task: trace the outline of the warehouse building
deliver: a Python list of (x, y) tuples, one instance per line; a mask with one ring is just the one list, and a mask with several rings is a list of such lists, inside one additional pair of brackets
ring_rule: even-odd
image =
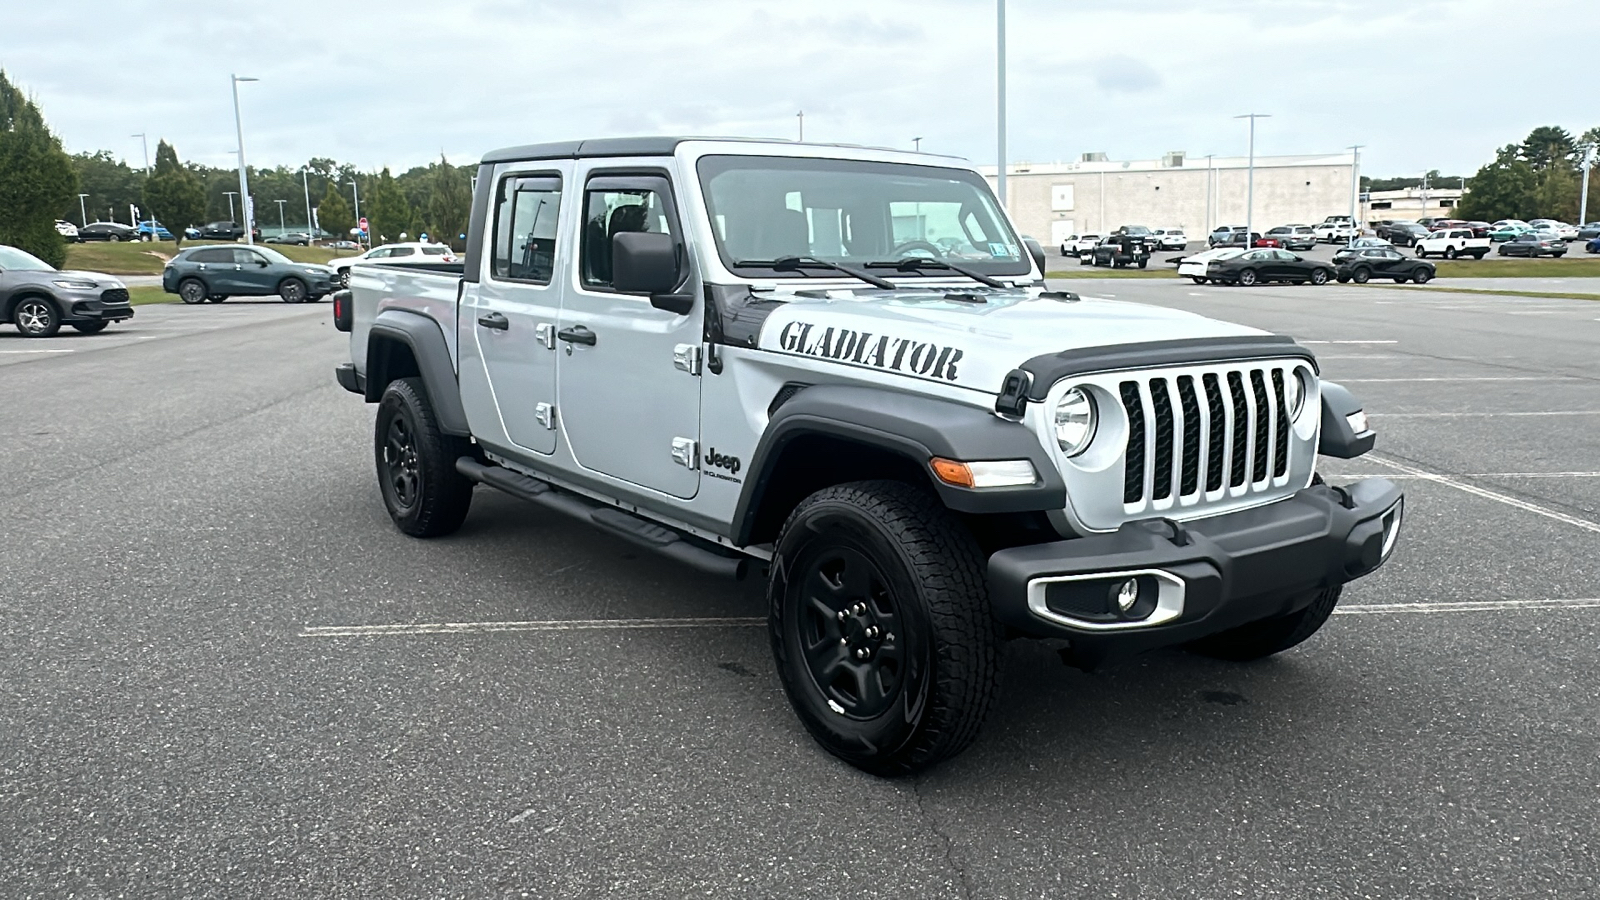
[[(1103, 233), (1123, 225), (1143, 225), (1153, 228), (1182, 228), (1192, 240), (1201, 240), (1218, 225), (1243, 225), (1246, 221), (1248, 159), (1244, 157), (1190, 157), (1175, 151), (1156, 161), (1112, 161), (1097, 153), (1085, 154), (1080, 162), (1043, 164), (1016, 163), (1008, 167), (1007, 209), (1023, 233), (1057, 246), (1071, 234)], [(1255, 157), (1253, 223), (1260, 232), (1279, 224), (1314, 224), (1333, 214), (1350, 214), (1355, 160), (1351, 152), (1326, 155)], [(994, 184), (995, 167), (988, 167), (983, 174)]]

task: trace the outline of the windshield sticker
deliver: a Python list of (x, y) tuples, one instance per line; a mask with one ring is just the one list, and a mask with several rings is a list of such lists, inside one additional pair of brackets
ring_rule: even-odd
[(831, 327), (815, 330), (812, 323), (791, 322), (785, 324), (780, 333), (780, 346), (783, 350), (813, 357), (844, 362), (933, 379), (954, 382), (957, 377), (957, 364), (965, 354), (961, 349), (932, 343)]
[(1012, 256), (1009, 248), (1004, 243), (996, 242), (989, 242), (989, 250), (992, 257), (1009, 258)]

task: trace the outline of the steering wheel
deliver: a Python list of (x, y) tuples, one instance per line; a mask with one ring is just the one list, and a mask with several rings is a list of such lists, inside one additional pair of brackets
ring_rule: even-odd
[(932, 259), (943, 259), (945, 254), (938, 246), (930, 242), (921, 240), (912, 240), (900, 244), (892, 248), (891, 255), (897, 258), (905, 257), (915, 250), (922, 250), (932, 254)]

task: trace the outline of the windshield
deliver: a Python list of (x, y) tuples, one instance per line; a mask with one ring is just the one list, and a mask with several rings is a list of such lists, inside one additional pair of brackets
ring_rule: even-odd
[(21, 250), (5, 246), (0, 246), (0, 270), (27, 271), (55, 271), (54, 267)]
[[(859, 267), (890, 266), (907, 257), (941, 260), (988, 275), (1025, 275), (1031, 264), (981, 176), (967, 171), (907, 164), (789, 157), (707, 156), (699, 160), (698, 171), (722, 262), (739, 275), (769, 277), (777, 271), (770, 263), (793, 256)], [(941, 275), (931, 268), (919, 274)]]

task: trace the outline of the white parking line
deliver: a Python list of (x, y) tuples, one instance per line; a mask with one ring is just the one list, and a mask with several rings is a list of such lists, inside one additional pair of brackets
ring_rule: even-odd
[(1375, 614), (1465, 612), (1580, 608), (1600, 608), (1600, 598), (1578, 598), (1574, 599), (1554, 599), (1403, 603), (1371, 604), (1353, 604), (1336, 607), (1333, 614)]
[(1410, 413), (1368, 412), (1369, 417), (1396, 418), (1453, 418), (1476, 417), (1526, 417), (1549, 416), (1577, 416), (1600, 415), (1600, 410), (1567, 410), (1565, 411), (1521, 411), (1499, 412), (1422, 412)]
[(1566, 380), (1578, 380), (1578, 376), (1489, 376), (1475, 377), (1471, 376), (1453, 377), (1368, 378), (1341, 378), (1338, 383), (1400, 383), (1423, 382), (1512, 382)]
[(74, 352), (75, 348), (49, 348), (47, 349), (5, 350), (0, 350), (0, 354), (26, 354), (49, 353), (67, 353)]
[(1461, 481), (1454, 477), (1443, 475), (1373, 455), (1368, 456), (1372, 461), (1421, 479), (1445, 485), (1482, 498), (1491, 500), (1595, 533), (1600, 533), (1600, 523), (1578, 517)]
[(477, 622), (398, 624), (383, 625), (307, 626), (301, 633), (301, 637), (342, 637), (486, 633), (521, 631), (578, 631), (616, 629), (638, 630), (685, 629), (744, 627), (766, 624), (766, 618), (748, 617), (723, 617), (719, 618), (662, 618)]
[[(1461, 478), (1591, 478), (1600, 477), (1600, 472), (1511, 472), (1509, 473), (1462, 473), (1453, 477)], [(1391, 478), (1416, 478), (1425, 476), (1387, 472), (1383, 473), (1349, 473), (1339, 472), (1337, 477), (1346, 478), (1380, 477)]]

